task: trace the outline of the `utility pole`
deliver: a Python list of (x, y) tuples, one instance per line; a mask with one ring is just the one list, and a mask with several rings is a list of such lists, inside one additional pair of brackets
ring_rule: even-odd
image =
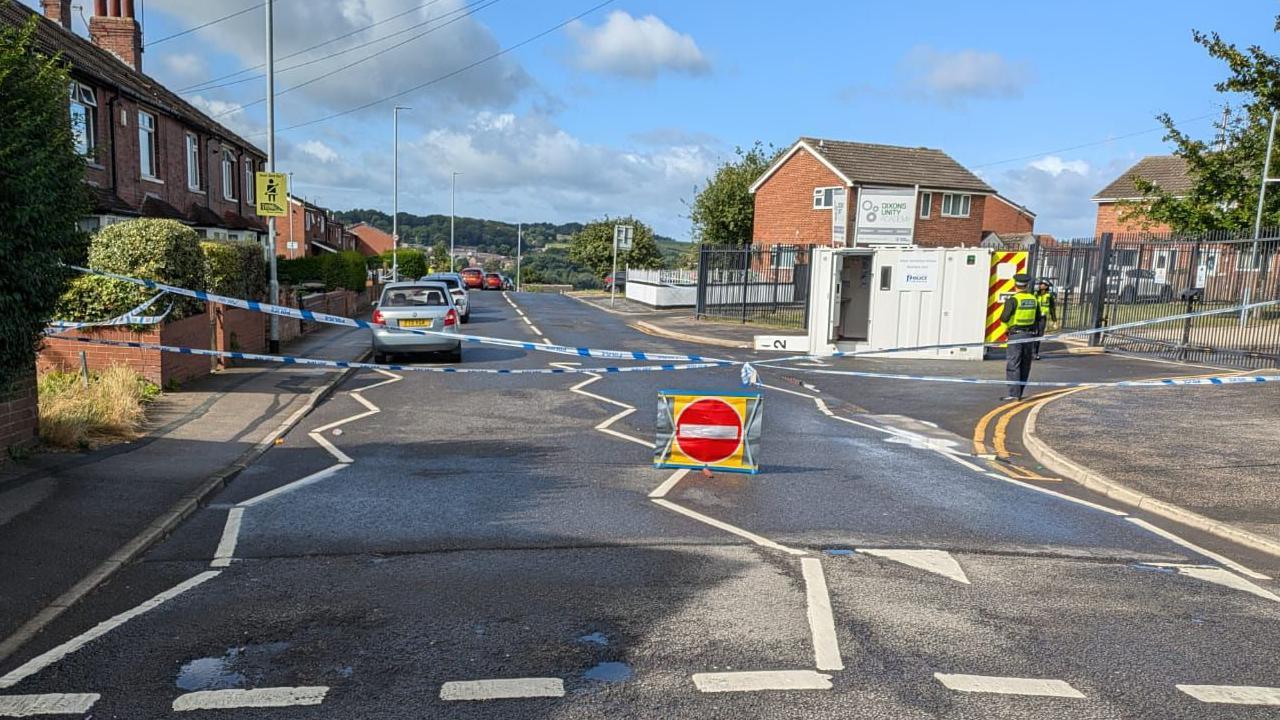
[(518, 293), (521, 288), (521, 270), (522, 248), (522, 223), (518, 223), (517, 251), (516, 290)]
[[(1267, 182), (1280, 181), (1280, 178), (1269, 178), (1269, 170), (1271, 163), (1274, 139), (1279, 111), (1273, 110), (1270, 122), (1268, 140), (1264, 163), (1260, 175), (1260, 183), (1258, 203), (1256, 208), (1252, 248), (1250, 258), (1250, 268), (1256, 270), (1258, 274), (1255, 278), (1255, 284), (1261, 281), (1262, 269), (1259, 262), (1259, 242)], [(1251, 285), (1246, 285), (1243, 305), (1250, 304)], [(1249, 311), (1242, 308), (1240, 318), (1241, 327), (1246, 325)]]
[(393, 108), (393, 228), (393, 255), (392, 282), (399, 281), (398, 270), (398, 141), (398, 113), (402, 110), (412, 109), (407, 107), (398, 105)]
[(293, 185), (293, 172), (288, 172), (288, 185), (289, 193), (286, 194), (286, 206), (288, 210), (287, 216), (289, 221), (288, 258), (293, 259), (296, 246), (294, 232), (294, 224), (292, 214), (292, 201), (291, 201)]
[(455, 232), (456, 198), (456, 178), (460, 173), (455, 170), (452, 174), (451, 205), (450, 234), (450, 272), (455, 271), (454, 262)]
[[(275, 155), (275, 125), (273, 15), (273, 0), (265, 0), (265, 45), (267, 96), (266, 101), (268, 170), (272, 173), (276, 172)], [(279, 289), (277, 269), (276, 230), (276, 218), (272, 215), (268, 220), (269, 270), (269, 300), (274, 305), (279, 305)], [(278, 316), (273, 313), (270, 318), (269, 353), (278, 354), (280, 349)], [(288, 207), (288, 199), (286, 195), (286, 207)]]

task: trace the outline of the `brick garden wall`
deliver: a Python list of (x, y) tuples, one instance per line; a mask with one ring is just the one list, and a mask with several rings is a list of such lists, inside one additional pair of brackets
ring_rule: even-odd
[(34, 371), (17, 378), (8, 389), (0, 389), (0, 449), (25, 446), (35, 441), (38, 433), (37, 399), (35, 373)]

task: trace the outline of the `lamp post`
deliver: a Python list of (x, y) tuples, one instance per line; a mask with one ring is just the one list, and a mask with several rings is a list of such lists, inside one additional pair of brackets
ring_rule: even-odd
[(521, 287), (521, 270), (522, 248), (522, 223), (518, 223), (517, 250), (516, 291), (520, 293)]
[(456, 198), (456, 177), (462, 173), (455, 171), (452, 174), (451, 205), (450, 234), (450, 272), (455, 271), (454, 260), (455, 234)]
[[(275, 124), (273, 20), (273, 0), (265, 0), (265, 49), (267, 96), (267, 143), (268, 171), (272, 173), (276, 172), (275, 155)], [(276, 229), (276, 218), (272, 215), (268, 220), (268, 232), (269, 300), (274, 305), (279, 305), (279, 288), (277, 270)], [(270, 315), (269, 353), (278, 354), (280, 346), (278, 316), (274, 314)]]
[[(292, 211), (291, 197), (286, 197), (286, 205), (289, 211), (287, 216), (289, 220), (288, 258), (293, 259), (296, 246), (294, 231), (294, 225)], [(288, 187), (291, 195), (293, 187), (293, 172), (288, 172)]]
[(392, 281), (398, 281), (398, 185), (398, 115), (401, 110), (407, 110), (412, 108), (397, 105), (393, 109), (393, 228), (393, 256)]

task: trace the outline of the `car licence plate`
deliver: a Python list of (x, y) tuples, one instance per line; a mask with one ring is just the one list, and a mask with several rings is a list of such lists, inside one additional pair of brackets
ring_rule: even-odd
[(399, 321), (399, 327), (412, 327), (416, 328), (431, 327), (434, 321), (430, 319), (403, 319)]

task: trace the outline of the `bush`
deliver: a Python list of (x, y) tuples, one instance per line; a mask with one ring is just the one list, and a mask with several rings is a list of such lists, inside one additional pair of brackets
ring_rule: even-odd
[(291, 259), (278, 259), (277, 274), (282, 284), (299, 285), (306, 283), (322, 283), (326, 290), (345, 289), (360, 291), (365, 290), (367, 279), (366, 262), (364, 256), (354, 251), (345, 251), (340, 253), (330, 253), (323, 255)]
[[(89, 245), (88, 262), (91, 268), (192, 289), (203, 289), (205, 265), (199, 239), (194, 230), (173, 220), (139, 219), (107, 226), (92, 237)], [(154, 292), (143, 287), (96, 276), (83, 276), (75, 279), (59, 299), (56, 319), (80, 321), (106, 320), (126, 312), (150, 297)], [(188, 298), (172, 297), (173, 310), (169, 318), (177, 319), (204, 311), (203, 302)]]
[(268, 281), (262, 247), (251, 241), (207, 241), (199, 243), (204, 259), (205, 289), (210, 292), (237, 298), (260, 300), (265, 299)]
[[(401, 279), (406, 278), (416, 279), (428, 274), (428, 264), (426, 255), (420, 250), (413, 248), (407, 248), (401, 247), (395, 253), (395, 259)], [(382, 266), (388, 268), (392, 267), (393, 259), (393, 253), (388, 251), (381, 254)]]
[(70, 448), (86, 448), (97, 442), (137, 437), (144, 418), (144, 405), (159, 394), (159, 389), (126, 366), (116, 365), (91, 376), (88, 388), (84, 387), (80, 374), (53, 372), (41, 377), (38, 384), (40, 431), (42, 439), (53, 445)]

